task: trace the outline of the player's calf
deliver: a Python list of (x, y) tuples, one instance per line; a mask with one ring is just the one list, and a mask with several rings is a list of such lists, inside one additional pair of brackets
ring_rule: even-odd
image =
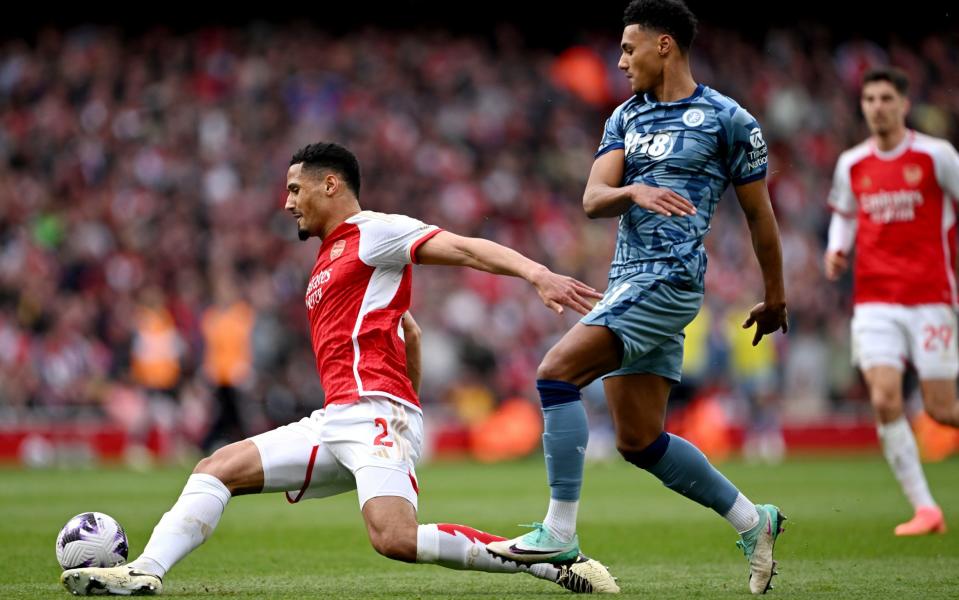
[(412, 536), (404, 532), (397, 529), (387, 529), (389, 530), (375, 532), (369, 531), (371, 544), (376, 551), (383, 556), (390, 559), (405, 562), (415, 562), (416, 558), (416, 540), (415, 529)]
[(954, 427), (959, 427), (959, 401), (957, 401), (955, 379), (944, 380), (925, 380), (921, 381), (924, 409), (932, 419), (941, 424)]
[(378, 553), (390, 559), (406, 562), (416, 562), (417, 552), (417, 523), (412, 505), (404, 498), (396, 496), (373, 497), (366, 502), (363, 508), (363, 514), (371, 544)]

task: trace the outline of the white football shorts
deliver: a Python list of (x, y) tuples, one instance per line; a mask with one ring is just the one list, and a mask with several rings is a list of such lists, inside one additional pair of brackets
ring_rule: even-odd
[(311, 416), (250, 438), (259, 451), (264, 473), (264, 492), (284, 491), (289, 502), (294, 503), (304, 499), (326, 497), (357, 489), (361, 511), (368, 499), (383, 496), (398, 496), (406, 499), (417, 509), (418, 484), (416, 480), (415, 465), (421, 454), (423, 439), (423, 419), (419, 411), (382, 397), (365, 397), (355, 404), (332, 404), (313, 412)]
[(947, 304), (929, 304), (910, 306), (880, 303), (864, 303), (855, 305), (851, 326), (853, 363), (865, 370), (877, 366), (890, 366), (903, 369), (906, 362), (912, 362), (921, 380), (938, 379), (954, 379), (959, 373), (959, 348), (957, 344), (957, 318), (955, 309)]

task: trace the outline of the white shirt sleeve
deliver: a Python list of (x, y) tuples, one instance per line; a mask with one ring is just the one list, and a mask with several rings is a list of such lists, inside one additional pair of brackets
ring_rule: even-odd
[(836, 212), (841, 214), (848, 218), (854, 218), (857, 212), (857, 206), (855, 197), (851, 186), (849, 162), (846, 158), (845, 152), (839, 159), (836, 166), (833, 179), (832, 187), (829, 194), (828, 201), (829, 206)]
[(403, 215), (377, 213), (370, 211), (364, 211), (349, 220), (356, 223), (360, 230), (359, 257), (363, 262), (371, 266), (404, 266), (414, 262), (414, 254), (419, 245), (441, 231), (440, 228)]
[(855, 239), (857, 227), (857, 220), (854, 218), (849, 218), (838, 212), (834, 212), (831, 219), (828, 234), (827, 251), (831, 252), (836, 251), (840, 251), (848, 255), (852, 249)]
[(955, 201), (959, 201), (959, 154), (956, 150), (949, 142), (942, 140), (937, 152), (934, 154), (935, 162), (935, 172), (937, 180), (941, 188)]

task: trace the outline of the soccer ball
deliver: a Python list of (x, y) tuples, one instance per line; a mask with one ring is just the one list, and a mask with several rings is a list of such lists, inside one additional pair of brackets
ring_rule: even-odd
[(71, 518), (61, 530), (56, 541), (56, 554), (58, 562), (64, 570), (83, 567), (114, 567), (125, 563), (128, 555), (128, 541), (122, 526), (113, 518), (105, 514), (97, 512), (85, 512)]

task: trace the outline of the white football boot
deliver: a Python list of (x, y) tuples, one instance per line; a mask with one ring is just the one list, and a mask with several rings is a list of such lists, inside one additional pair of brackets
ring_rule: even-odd
[(157, 595), (162, 593), (162, 579), (158, 576), (140, 571), (128, 564), (110, 568), (81, 568), (71, 569), (63, 572), (60, 579), (62, 585), (72, 594), (78, 596), (101, 595)]

